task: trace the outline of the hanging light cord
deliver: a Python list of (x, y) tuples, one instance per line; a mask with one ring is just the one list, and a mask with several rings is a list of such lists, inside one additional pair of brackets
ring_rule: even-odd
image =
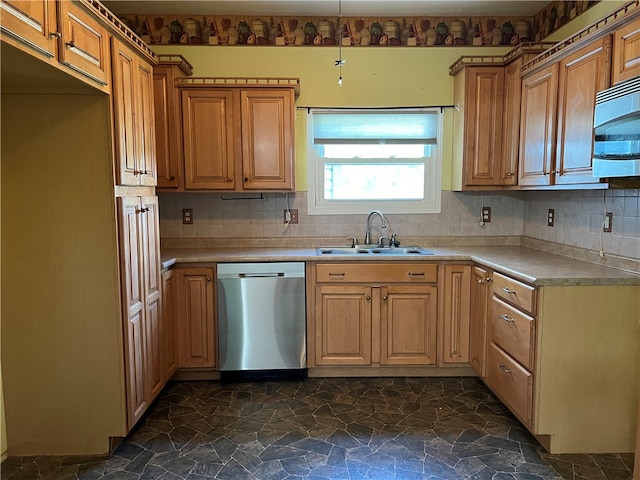
[(337, 28), (338, 28), (340, 32), (339, 37), (339, 59), (335, 60), (335, 66), (339, 67), (339, 72), (338, 85), (341, 86), (343, 85), (342, 68), (345, 64), (345, 60), (343, 60), (342, 55), (342, 41), (344, 29), (342, 27), (342, 12), (341, 8), (342, 0), (339, 0), (339, 5), (338, 24)]

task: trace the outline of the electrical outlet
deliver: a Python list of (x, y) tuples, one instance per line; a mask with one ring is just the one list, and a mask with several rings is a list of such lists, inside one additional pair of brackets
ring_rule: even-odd
[(491, 221), (491, 207), (482, 207), (482, 221), (485, 223), (490, 223)]
[(549, 209), (548, 211), (547, 222), (547, 226), (553, 227), (554, 226), (555, 218), (555, 210), (553, 209)]
[(288, 209), (290, 210), (285, 209), (284, 212), (284, 223), (287, 224), (298, 224), (298, 210), (296, 209)]
[(612, 212), (607, 212), (604, 218), (603, 228), (603, 232), (609, 233), (612, 232)]
[(193, 224), (193, 210), (191, 209), (184, 209), (183, 208), (182, 213), (183, 224)]

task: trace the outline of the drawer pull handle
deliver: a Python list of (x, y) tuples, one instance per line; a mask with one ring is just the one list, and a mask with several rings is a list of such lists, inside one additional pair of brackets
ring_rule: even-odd
[(507, 316), (509, 315), (506, 314), (504, 314), (499, 317), (506, 321), (512, 323), (514, 322), (514, 319)]
[(515, 290), (510, 289), (507, 287), (503, 287), (503, 291), (507, 293), (515, 293)]
[(345, 277), (346, 274), (344, 273), (334, 273), (330, 272), (329, 275), (331, 277)]
[(412, 273), (414, 272), (410, 272), (407, 274), (411, 277), (424, 277), (425, 275), (425, 273), (424, 272)]
[(478, 279), (476, 280), (478, 284), (483, 284), (485, 283), (484, 280), (480, 279)]
[(500, 364), (499, 366), (502, 371), (508, 374), (511, 374), (512, 372), (511, 370), (507, 368), (504, 364)]
[(487, 276), (486, 281), (490, 283), (491, 281), (492, 283), (493, 279), (492, 277), (488, 277)]

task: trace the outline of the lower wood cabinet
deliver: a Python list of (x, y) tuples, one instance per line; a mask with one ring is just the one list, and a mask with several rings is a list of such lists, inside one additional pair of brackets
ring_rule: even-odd
[(492, 277), (492, 270), (478, 266), (473, 266), (472, 271), (470, 298), (470, 331), (469, 354), (469, 362), (483, 380), (486, 376), (487, 323), (488, 313), (488, 308), (490, 297)]
[(314, 299), (312, 310), (314, 321), (309, 323), (308, 344), (310, 352), (308, 366), (335, 366), (434, 365), (437, 360), (436, 352), (437, 306), (437, 265), (424, 263), (360, 263), (354, 264), (316, 264), (311, 266), (312, 290)]
[(178, 333), (177, 322), (176, 297), (177, 291), (175, 271), (170, 269), (162, 272), (162, 310), (161, 333), (162, 346), (161, 365), (162, 375), (166, 383), (169, 380), (178, 368)]
[(178, 368), (204, 368), (211, 369), (217, 367), (217, 356), (215, 324), (215, 273), (213, 268), (197, 267), (175, 269), (177, 289), (176, 301), (177, 311), (178, 347)]
[(440, 364), (445, 365), (469, 364), (470, 332), (470, 304), (469, 300), (471, 293), (471, 265), (444, 265), (441, 269), (443, 276), (440, 281), (441, 291), (441, 301), (442, 307), (440, 317), (440, 330), (441, 334), (439, 339), (440, 351)]

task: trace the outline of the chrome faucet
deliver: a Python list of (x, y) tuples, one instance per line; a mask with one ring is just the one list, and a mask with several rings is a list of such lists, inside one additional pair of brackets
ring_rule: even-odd
[(366, 231), (364, 239), (364, 245), (371, 244), (371, 220), (374, 215), (378, 215), (381, 220), (381, 228), (386, 230), (386, 220), (383, 214), (377, 210), (373, 210), (368, 216), (366, 222)]

